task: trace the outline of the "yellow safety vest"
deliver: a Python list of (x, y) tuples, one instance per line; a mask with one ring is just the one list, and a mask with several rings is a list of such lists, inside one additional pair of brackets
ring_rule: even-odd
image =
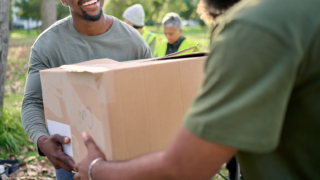
[[(156, 56), (158, 57), (162, 57), (165, 56), (167, 51), (167, 46), (168, 42), (167, 40), (162, 42), (157, 46), (156, 52)], [(198, 44), (193, 41), (186, 39), (181, 43), (181, 44), (178, 49), (178, 51), (182, 51), (183, 50), (191, 47), (196, 45)], [(182, 54), (178, 54), (181, 55), (186, 54), (194, 52), (200, 52), (200, 49), (198, 45), (195, 49), (181, 53)]]
[(144, 38), (148, 45), (150, 45), (153, 41), (153, 40), (157, 38), (157, 35), (156, 34), (151, 32), (152, 31), (148, 31), (145, 27), (143, 28), (144, 32), (142, 34), (143, 39)]

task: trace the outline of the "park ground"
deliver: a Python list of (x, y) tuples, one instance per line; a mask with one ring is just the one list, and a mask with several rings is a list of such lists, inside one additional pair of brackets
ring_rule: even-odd
[[(9, 49), (8, 56), (4, 103), (4, 109), (2, 119), (0, 122), (0, 159), (13, 159), (21, 161), (21, 168), (9, 177), (12, 179), (55, 179), (54, 169), (47, 159), (44, 157), (39, 157), (34, 144), (28, 137), (23, 128), (21, 121), (21, 117), (20, 113), (24, 90), (27, 74), (30, 51), (33, 44), (38, 36), (37, 31), (35, 30), (28, 31), (24, 30), (15, 30), (10, 32)], [(201, 51), (206, 52), (208, 51), (209, 41), (209, 34), (207, 28), (199, 27), (185, 27), (183, 33), (184, 36), (200, 44)], [(148, 27), (148, 29), (158, 34), (160, 39), (165, 39), (162, 28), (156, 27)], [(220, 172), (224, 175), (227, 176), (227, 171), (224, 167)], [(223, 178), (219, 174), (213, 180), (222, 180)]]

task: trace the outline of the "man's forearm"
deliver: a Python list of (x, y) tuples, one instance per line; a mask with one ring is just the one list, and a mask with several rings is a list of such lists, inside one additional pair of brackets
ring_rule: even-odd
[[(116, 162), (98, 161), (93, 167), (91, 173), (93, 179), (97, 180), (101, 179), (112, 180), (178, 180), (176, 179), (191, 180), (207, 180), (213, 177), (216, 172), (220, 169), (223, 164), (228, 161), (236, 154), (237, 150), (231, 147), (224, 146), (201, 139), (192, 134), (184, 127), (182, 127), (173, 143), (164, 151), (143, 156), (124, 162)], [(76, 165), (75, 169), (77, 172), (74, 179), (84, 179), (88, 178), (88, 173), (89, 165), (97, 158), (105, 159), (104, 155), (96, 145), (90, 136), (85, 132), (83, 136), (84, 141), (88, 149), (88, 155), (80, 162)]]
[(49, 134), (45, 125), (44, 118), (44, 111), (42, 107), (40, 107), (40, 105), (32, 103), (33, 102), (28, 102), (28, 100), (24, 100), (22, 107), (21, 113), (21, 117), (24, 128), (29, 137), (33, 140), (36, 145), (37, 145), (37, 140), (42, 136), (49, 136)]
[(102, 179), (107, 180), (162, 180), (167, 180), (176, 179), (175, 177), (179, 176), (179, 172), (174, 167), (170, 167), (169, 161), (165, 160), (164, 152), (158, 152), (160, 153), (155, 153), (139, 157), (134, 159), (130, 161), (122, 162), (112, 162), (102, 161), (95, 164), (92, 170), (92, 177), (94, 180), (98, 180)]

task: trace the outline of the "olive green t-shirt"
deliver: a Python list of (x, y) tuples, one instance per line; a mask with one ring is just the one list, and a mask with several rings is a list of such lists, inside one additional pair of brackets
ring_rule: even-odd
[(73, 27), (72, 17), (68, 17), (57, 22), (40, 35), (32, 47), (31, 52), (27, 79), (21, 113), (22, 117), (22, 120), (25, 130), (31, 139), (36, 143), (39, 137), (44, 135), (47, 136), (49, 135), (44, 122), (44, 115), (42, 95), (41, 85), (39, 71), (44, 69), (51, 68), (60, 67), (61, 65), (78, 63), (95, 59), (107, 58), (119, 61), (123, 61), (152, 58), (152, 53), (146, 42), (136, 30), (124, 23), (113, 17), (113, 23), (109, 30), (103, 34), (95, 36), (89, 36), (81, 34)]
[(232, 147), (239, 150), (237, 157), (240, 162), (240, 166), (246, 180), (273, 180), (320, 179), (320, 52), (320, 0), (244, 0), (236, 5), (217, 20), (218, 25), (213, 34), (210, 53), (205, 68), (205, 78), (201, 89), (193, 104), (190, 108), (185, 118), (185, 125), (187, 129), (197, 136), (212, 142)]

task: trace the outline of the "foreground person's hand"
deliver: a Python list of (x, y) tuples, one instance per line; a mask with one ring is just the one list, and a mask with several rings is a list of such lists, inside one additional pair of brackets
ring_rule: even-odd
[[(78, 163), (76, 164), (75, 169), (77, 173), (76, 174), (74, 177), (75, 180), (85, 180), (89, 179), (89, 177), (88, 173), (90, 164), (95, 160), (95, 159), (100, 158), (103, 160), (106, 160), (105, 156), (97, 146), (91, 137), (87, 132), (84, 132), (82, 135), (84, 142), (88, 150), (88, 155), (82, 160)], [(96, 167), (99, 162), (96, 162), (95, 165)], [(91, 175), (91, 177), (93, 176), (95, 175)]]
[(74, 170), (74, 166), (75, 164), (71, 157), (66, 154), (62, 151), (62, 144), (66, 144), (70, 143), (70, 139), (69, 137), (61, 136), (57, 134), (47, 137), (46, 136), (42, 136), (38, 139), (37, 144), (42, 153), (47, 156), (47, 157), (54, 167), (56, 169), (60, 169), (62, 168), (70, 172)]

